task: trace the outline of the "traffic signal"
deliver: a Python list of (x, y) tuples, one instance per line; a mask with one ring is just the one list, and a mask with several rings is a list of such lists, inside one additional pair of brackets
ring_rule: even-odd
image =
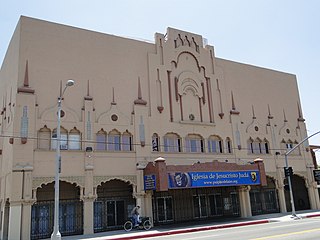
[(286, 177), (291, 176), (293, 176), (293, 171), (292, 167), (284, 167), (284, 172)]

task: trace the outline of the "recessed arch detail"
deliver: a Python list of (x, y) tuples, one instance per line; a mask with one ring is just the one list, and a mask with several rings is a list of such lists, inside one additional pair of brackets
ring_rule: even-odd
[[(85, 179), (85, 177), (83, 176), (68, 176), (64, 177), (60, 177), (60, 181), (64, 181), (71, 184), (76, 184), (76, 186), (83, 187), (84, 187)], [(34, 177), (32, 183), (32, 188), (35, 189), (39, 188), (40, 187), (44, 184), (46, 185), (50, 183), (54, 182), (55, 178), (53, 177)]]
[(101, 187), (101, 183), (107, 182), (113, 180), (119, 180), (130, 184), (131, 185), (137, 185), (137, 177), (134, 175), (119, 175), (117, 176), (94, 176), (93, 183), (94, 186), (92, 187), (98, 187), (100, 185)]
[(200, 65), (198, 60), (196, 56), (192, 53), (188, 51), (182, 51), (182, 53), (181, 51), (177, 57), (177, 59), (176, 63), (179, 64), (180, 57), (184, 54), (187, 54), (193, 57), (195, 61), (198, 68), (199, 73), (200, 71)]

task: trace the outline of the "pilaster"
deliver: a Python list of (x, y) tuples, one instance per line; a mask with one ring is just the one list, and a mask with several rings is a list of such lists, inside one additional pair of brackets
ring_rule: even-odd
[(30, 238), (31, 232), (30, 234), (31, 226), (31, 213), (32, 205), (35, 201), (31, 200), (33, 201), (26, 201), (22, 202), (22, 217), (21, 234), (21, 240), (30, 240)]
[(318, 192), (317, 183), (313, 177), (313, 172), (314, 168), (313, 164), (307, 164), (306, 168), (307, 170), (307, 182), (306, 186), (307, 186), (309, 198), (310, 204), (311, 209), (320, 209), (319, 190)]
[(21, 222), (22, 206), (21, 202), (10, 202), (9, 219), (8, 239), (13, 240), (19, 240), (21, 236)]
[(252, 216), (251, 206), (250, 201), (250, 195), (249, 193), (251, 188), (249, 187), (251, 186), (243, 186), (239, 187), (239, 193), (240, 203), (241, 217), (248, 217)]
[(285, 193), (284, 190), (284, 186), (283, 172), (283, 167), (279, 165), (277, 165), (276, 168), (277, 179), (276, 184), (276, 188), (278, 192), (279, 202), (280, 212), (284, 213), (287, 212), (286, 203)]
[(84, 204), (83, 205), (84, 209), (83, 214), (83, 228), (84, 234), (93, 234), (94, 232), (94, 200), (97, 198), (94, 196), (84, 196), (83, 199), (82, 198)]

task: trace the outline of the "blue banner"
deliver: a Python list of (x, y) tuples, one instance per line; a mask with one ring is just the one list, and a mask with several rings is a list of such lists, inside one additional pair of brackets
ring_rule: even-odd
[(217, 172), (180, 172), (168, 173), (169, 184), (169, 188), (180, 188), (201, 187), (215, 187), (228, 186), (251, 185), (260, 185), (260, 175), (259, 171), (253, 170), (251, 171), (239, 171)]
[(153, 175), (145, 175), (144, 178), (144, 190), (155, 190), (156, 188), (156, 176), (152, 174)]

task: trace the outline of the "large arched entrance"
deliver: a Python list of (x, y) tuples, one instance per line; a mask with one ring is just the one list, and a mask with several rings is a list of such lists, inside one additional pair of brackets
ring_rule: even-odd
[(97, 198), (94, 203), (94, 232), (100, 232), (122, 228), (124, 223), (130, 215), (131, 210), (135, 204), (135, 200), (133, 197), (133, 192), (132, 185), (129, 184), (120, 180), (113, 180), (106, 182), (97, 187)]
[[(295, 210), (299, 211), (300, 210), (305, 210), (310, 209), (310, 204), (309, 200), (308, 191), (305, 185), (305, 181), (304, 178), (294, 174), (291, 178), (292, 184), (293, 197), (294, 199)], [(288, 212), (292, 211), (290, 200), (290, 195), (289, 190), (285, 190), (286, 207)], [(287, 181), (287, 179), (286, 178), (285, 181), (285, 185)]]
[(278, 199), (278, 194), (276, 188), (275, 182), (273, 178), (267, 176), (267, 186), (251, 186), (250, 195), (250, 200), (252, 215), (256, 215), (281, 212), (280, 211)]
[[(72, 184), (64, 182), (60, 182), (60, 189), (59, 212), (59, 230), (62, 236), (66, 236), (83, 234), (83, 203), (80, 199), (80, 188), (75, 185), (77, 184)], [(36, 198), (37, 196), (37, 202), (32, 205), (31, 214), (31, 239), (40, 239), (49, 238), (53, 232), (54, 218), (54, 183), (50, 183), (46, 185), (43, 185), (37, 189)]]

